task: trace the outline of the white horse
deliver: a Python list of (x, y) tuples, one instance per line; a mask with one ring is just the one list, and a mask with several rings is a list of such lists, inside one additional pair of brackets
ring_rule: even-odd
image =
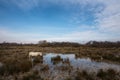
[(31, 57), (42, 56), (42, 52), (29, 52), (29, 59)]

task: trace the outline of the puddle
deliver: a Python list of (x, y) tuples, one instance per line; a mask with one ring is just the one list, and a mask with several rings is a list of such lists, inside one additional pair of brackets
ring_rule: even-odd
[[(63, 79), (69, 76), (75, 76), (76, 72), (76, 71), (80, 70), (78, 71), (82, 71), (84, 70), (88, 72), (95, 72), (95, 74), (98, 70), (102, 69), (105, 70), (109, 69), (113, 69), (117, 71), (120, 71), (120, 65), (118, 64), (103, 62), (98, 62), (94, 61), (89, 58), (75, 58), (77, 57), (73, 54), (61, 54), (49, 53), (45, 53), (47, 54), (43, 55), (43, 64), (41, 64), (41, 63), (34, 66), (33, 70), (37, 70), (40, 71), (40, 75), (45, 78), (50, 78), (50, 80), (65, 80)], [(57, 78), (57, 79), (54, 78), (58, 77)]]
[[(64, 61), (69, 60), (70, 65), (74, 68), (79, 68), (83, 70), (94, 71), (92, 70), (105, 69), (111, 68), (114, 69), (118, 71), (120, 71), (120, 65), (116, 64), (109, 63), (105, 62), (98, 62), (94, 61), (89, 58), (77, 58), (76, 59), (75, 54), (59, 54), (49, 53), (43, 56), (43, 60), (44, 62), (42, 63), (47, 64), (48, 64), (49, 67), (52, 68), (57, 65), (58, 66), (60, 66), (64, 64)], [(54, 64), (54, 62), (50, 59), (57, 57), (57, 56), (61, 56), (60, 57), (62, 60), (56, 62), (58, 63)]]

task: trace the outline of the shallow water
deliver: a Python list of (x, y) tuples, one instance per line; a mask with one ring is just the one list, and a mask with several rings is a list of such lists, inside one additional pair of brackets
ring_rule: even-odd
[[(76, 58), (75, 54), (60, 54), (50, 53), (46, 53), (46, 54), (42, 56), (44, 57), (40, 59), (43, 59), (42, 65), (41, 63), (34, 66), (33, 69), (34, 70), (35, 70), (39, 71), (41, 76), (44, 78), (51, 80), (65, 80), (67, 77), (72, 76), (70, 77), (76, 76), (76, 71), (81, 71), (85, 70), (87, 72), (91, 74), (91, 72), (93, 73), (97, 73), (97, 71), (101, 69), (106, 70), (110, 68), (111, 69), (113, 69), (119, 72), (120, 72), (120, 65), (118, 64), (111, 63), (100, 61), (102, 62), (97, 62), (92, 60), (89, 58)], [(55, 60), (52, 59), (54, 58), (56, 58), (56, 57), (60, 59), (58, 60), (57, 58), (57, 61), (58, 62), (54, 64), (54, 60), (55, 61), (56, 61), (56, 59)], [(47, 69), (45, 68), (46, 66), (50, 68)]]
[[(89, 58), (77, 58), (76, 59), (75, 54), (58, 54), (52, 53), (48, 53), (44, 55), (43, 58), (43, 64), (48, 64), (49, 68), (52, 69), (56, 66), (60, 66), (64, 64), (62, 63), (67, 59), (69, 59), (70, 65), (74, 68), (78, 68), (82, 70), (93, 71), (95, 71), (101, 69), (106, 69), (110, 68), (116, 70), (116, 71), (120, 71), (120, 65), (118, 64), (103, 62), (98, 62), (94, 61)], [(57, 62), (57, 64), (53, 64), (53, 61), (50, 59), (57, 56), (60, 56), (62, 60), (62, 61)]]

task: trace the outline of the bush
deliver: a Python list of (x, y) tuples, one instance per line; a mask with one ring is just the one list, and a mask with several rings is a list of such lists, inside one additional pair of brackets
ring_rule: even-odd
[(6, 72), (10, 74), (12, 74), (22, 72), (26, 72), (30, 70), (31, 66), (31, 62), (30, 61), (26, 59), (27, 60), (23, 59), (25, 60), (19, 60), (14, 58), (10, 58), (4, 61), (5, 66), (4, 64), (4, 67), (5, 72)]
[(0, 67), (0, 75), (4, 75), (5, 71), (5, 66), (4, 65)]
[(97, 74), (97, 78), (98, 77), (102, 79), (104, 79), (107, 75), (106, 71), (105, 73), (102, 69), (100, 69)]
[(112, 80), (110, 79), (114, 80), (117, 80), (117, 76), (118, 74), (115, 70), (111, 69), (106, 70), (108, 71), (103, 71), (102, 69), (98, 71), (97, 76), (98, 77), (102, 79), (103, 80)]
[(49, 66), (47, 65), (43, 65), (40, 70), (42, 71), (46, 71), (49, 70)]
[(25, 73), (22, 80), (45, 80), (39, 76), (38, 73), (39, 72), (34, 71), (36, 72), (30, 72), (26, 74)]
[(72, 80), (71, 77), (69, 77), (64, 80)]

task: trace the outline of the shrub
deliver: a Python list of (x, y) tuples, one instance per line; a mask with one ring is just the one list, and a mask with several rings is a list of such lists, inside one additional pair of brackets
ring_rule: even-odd
[(104, 79), (107, 75), (106, 71), (105, 73), (102, 69), (100, 69), (97, 74), (97, 78), (98, 77), (102, 79)]
[(102, 69), (98, 71), (100, 72), (97, 73), (97, 77), (101, 78), (103, 80), (112, 80), (110, 79), (115, 80), (120, 80), (118, 79), (117, 78), (118, 73), (114, 70), (112, 69), (108, 69), (107, 71), (103, 71)]
[(40, 70), (42, 71), (46, 71), (49, 70), (49, 66), (47, 65), (43, 65)]
[(32, 72), (33, 73), (28, 73), (24, 75), (22, 80), (44, 80), (44, 79), (37, 75)]
[(30, 70), (31, 66), (31, 62), (30, 61), (26, 59), (27, 60), (23, 59), (25, 60), (20, 60), (13, 58), (8, 58), (10, 59), (6, 59), (4, 62), (5, 66), (4, 65), (5, 72), (9, 73), (10, 74), (22, 72), (26, 72)]
[(68, 77), (64, 80), (72, 80), (72, 78), (70, 77)]

